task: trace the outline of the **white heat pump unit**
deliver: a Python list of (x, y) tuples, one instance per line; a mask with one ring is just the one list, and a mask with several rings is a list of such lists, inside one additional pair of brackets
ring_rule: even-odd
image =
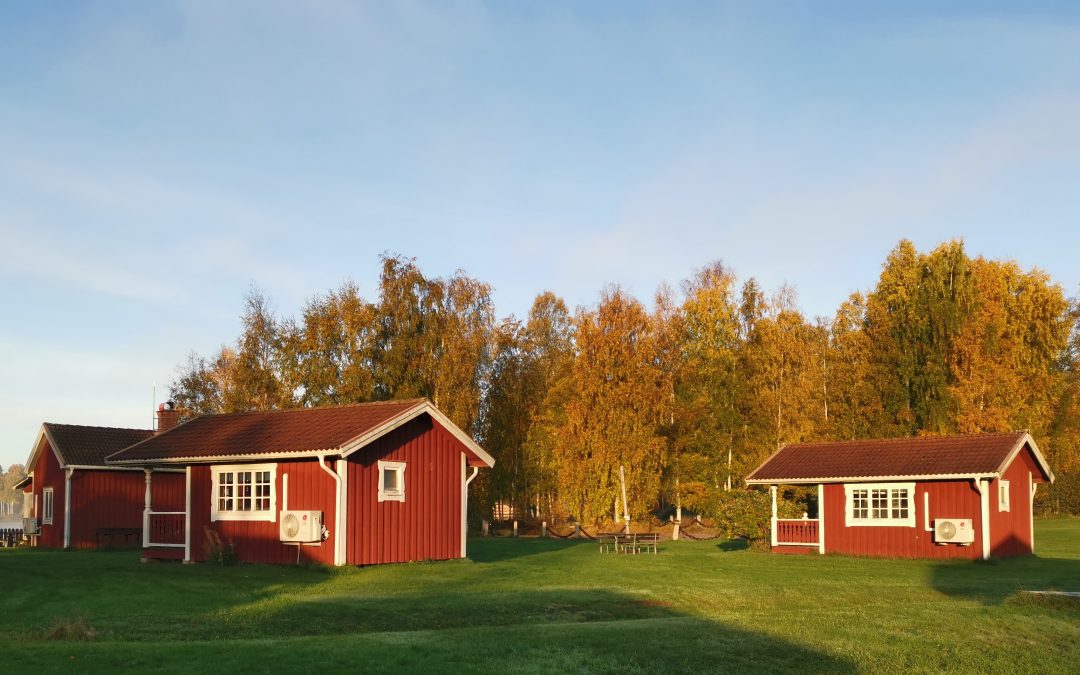
[(971, 520), (966, 519), (934, 519), (934, 530), (935, 542), (939, 544), (944, 544), (953, 543), (957, 544), (968, 545), (974, 542), (974, 533)]
[(38, 519), (34, 517), (23, 517), (23, 535), (36, 535), (40, 534)]
[(322, 515), (320, 511), (308, 511), (282, 510), (280, 516), (280, 540), (284, 542), (307, 543), (322, 541)]

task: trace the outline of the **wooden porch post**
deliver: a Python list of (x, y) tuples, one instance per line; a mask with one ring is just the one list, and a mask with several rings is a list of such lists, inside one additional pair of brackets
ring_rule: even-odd
[(817, 489), (818, 525), (818, 538), (819, 536), (818, 548), (819, 554), (825, 555), (825, 517), (824, 494), (824, 484), (818, 484)]
[(191, 506), (192, 470), (190, 465), (185, 468), (185, 519), (184, 528), (185, 532), (184, 551), (184, 563), (191, 563)]
[(770, 485), (771, 505), (771, 547), (777, 547), (777, 485)]
[(151, 507), (151, 469), (144, 469), (145, 477), (145, 494), (144, 501), (145, 503), (143, 515), (143, 548), (149, 547), (149, 527)]

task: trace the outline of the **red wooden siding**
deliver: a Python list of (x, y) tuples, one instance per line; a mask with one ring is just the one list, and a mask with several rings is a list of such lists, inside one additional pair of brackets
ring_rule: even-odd
[[(71, 478), (70, 546), (77, 548), (94, 548), (97, 544), (97, 532), (99, 528), (123, 527), (141, 529), (145, 495), (145, 474), (141, 471), (87, 470), (75, 469)], [(66, 476), (50, 446), (46, 440), (33, 469), (34, 476), (31, 488), (36, 502), (36, 515), (41, 523), (41, 534), (37, 539), (37, 545), (43, 547), (64, 547), (65, 506), (69, 497), (66, 491)], [(182, 474), (163, 474), (155, 473), (154, 508), (158, 510), (184, 510), (184, 478)], [(52, 524), (45, 524), (43, 520), (43, 489), (53, 487), (54, 503)]]
[[(386, 435), (350, 457), (348, 463), (348, 532), (346, 556), (348, 564), (370, 564), (460, 557), (462, 464), (461, 458), (465, 448), (457, 439), (427, 416), (422, 416)], [(405, 502), (378, 502), (378, 463), (379, 459), (405, 462)]]
[[(335, 521), (335, 481), (312, 460), (278, 461), (275, 483), (276, 510), (273, 521), (211, 521), (212, 479), (211, 466), (199, 465), (191, 467), (192, 476), (191, 555), (194, 561), (206, 560), (205, 547), (206, 540), (204, 528), (209, 527), (234, 545), (241, 561), (259, 563), (296, 563), (297, 547), (280, 543), (278, 518), (283, 505), (282, 485), (285, 474), (289, 476), (288, 509), (293, 510), (318, 510), (323, 513), (324, 525), (330, 532), (330, 537), (317, 546), (303, 546), (300, 556), (301, 561), (333, 564)], [(335, 462), (327, 461), (328, 468), (335, 469)]]
[[(28, 471), (33, 471), (32, 491), (34, 496), (34, 513), (40, 524), (40, 535), (35, 538), (37, 547), (63, 547), (65, 492), (65, 477), (54, 452), (46, 440), (33, 467), (28, 467)], [(43, 490), (48, 487), (53, 488), (53, 515), (51, 525), (44, 522), (44, 507)]]
[(1010, 506), (1009, 511), (999, 511), (999, 492), (1000, 480), (992, 481), (990, 490), (991, 554), (998, 557), (1004, 557), (1030, 554), (1032, 550), (1031, 515), (1031, 504), (1029, 484), (1029, 474), (1033, 483), (1042, 482), (1041, 473), (1030, 451), (1025, 447), (1004, 472), (1003, 479), (1009, 481)]
[[(97, 546), (97, 533), (99, 528), (142, 528), (145, 502), (145, 476), (144, 471), (74, 470), (71, 481), (71, 546), (77, 548), (91, 548)], [(162, 511), (180, 511), (184, 510), (185, 488), (183, 474), (154, 472), (153, 476), (152, 509)], [(106, 538), (100, 543), (104, 546), (110, 544)]]
[[(976, 559), (982, 556), (980, 515), (981, 511), (980, 496), (970, 481), (937, 481), (916, 484), (914, 501), (915, 527), (864, 526), (846, 527), (845, 522), (845, 492), (843, 484), (829, 484), (825, 486), (825, 553), (910, 558), (961, 558)], [(932, 527), (934, 518), (966, 518), (973, 522), (976, 540), (970, 547), (951, 544), (943, 546), (936, 545), (932, 533), (924, 529), (924, 494), (929, 494), (930, 522)]]

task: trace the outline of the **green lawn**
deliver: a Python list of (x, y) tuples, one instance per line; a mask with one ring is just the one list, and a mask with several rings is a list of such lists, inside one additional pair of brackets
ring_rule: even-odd
[[(5, 629), (0, 654), (6, 672), (65, 671), (307, 671), (320, 670), (435, 672), (707, 672), (721, 669), (1028, 672), (1077, 671), (1080, 660), (1080, 601), (1039, 601), (1017, 595), (1020, 588), (1080, 590), (1080, 519), (1037, 522), (1039, 557), (988, 563), (966, 563), (772, 555), (743, 549), (733, 543), (685, 542), (665, 544), (659, 556), (600, 556), (594, 544), (544, 540), (471, 540), (470, 560), (341, 570), (262, 566), (214, 567), (205, 565), (139, 564), (137, 553), (0, 550), (0, 576), (6, 589), (0, 600)], [(56, 637), (64, 628), (91, 634), (85, 641)]]

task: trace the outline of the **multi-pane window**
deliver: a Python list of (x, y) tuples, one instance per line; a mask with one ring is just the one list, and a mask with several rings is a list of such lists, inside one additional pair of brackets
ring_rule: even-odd
[(275, 468), (271, 465), (249, 466), (214, 467), (215, 498), (213, 520), (274, 520), (274, 498), (273, 491)]
[(851, 490), (852, 510), (852, 518), (865, 519), (869, 517), (869, 509), (868, 490), (864, 489)]
[(889, 517), (889, 489), (875, 489), (871, 491), (871, 517), (875, 519), (885, 519)]
[(912, 506), (914, 483), (896, 483), (898, 484), (845, 485), (847, 499), (846, 522), (848, 526), (914, 526), (914, 510)]

